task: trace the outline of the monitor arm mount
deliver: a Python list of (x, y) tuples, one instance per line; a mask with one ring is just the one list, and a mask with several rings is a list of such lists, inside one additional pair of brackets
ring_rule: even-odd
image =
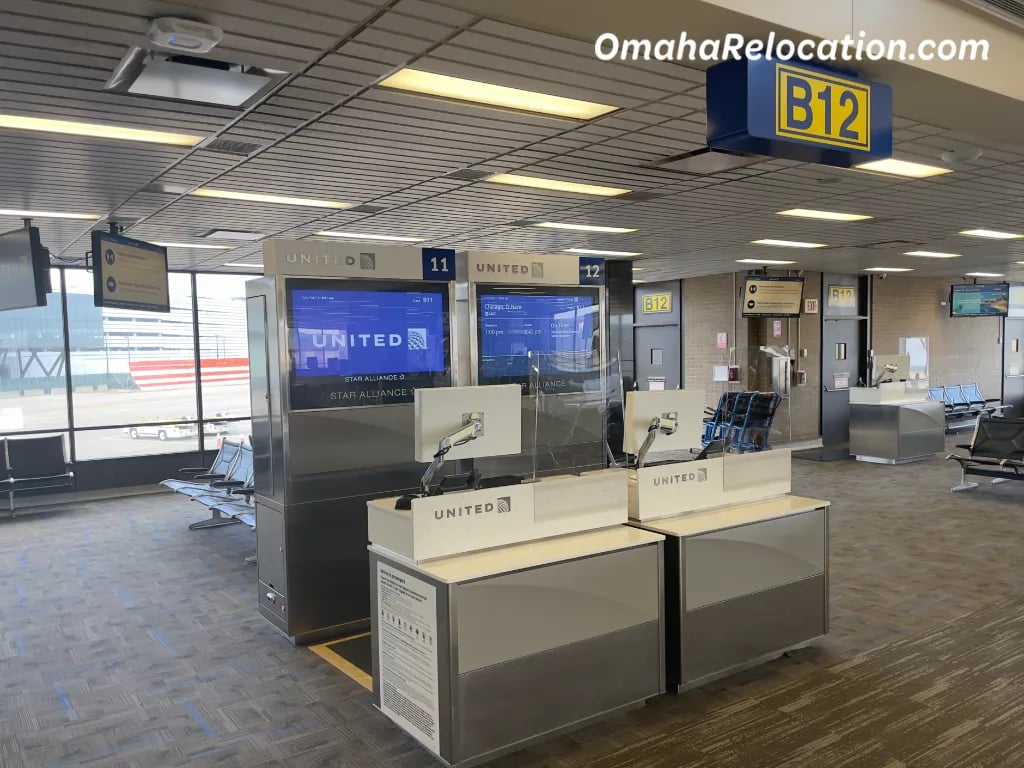
[(422, 477), (420, 484), (420, 490), (424, 496), (432, 495), (431, 485), (434, 477), (444, 464), (446, 454), (454, 447), (459, 446), (476, 439), (484, 434), (483, 413), (477, 412), (463, 414), (463, 426), (457, 429), (439, 441), (437, 450), (430, 465)]
[(653, 444), (658, 434), (672, 435), (678, 430), (678, 413), (674, 412), (661, 414), (661, 416), (652, 419), (648, 429), (647, 435), (637, 455), (637, 467), (641, 468), (645, 465), (646, 456)]
[(877, 388), (885, 377), (889, 374), (897, 372), (900, 367), (892, 363), (887, 363), (881, 372), (877, 374), (872, 383), (872, 388)]

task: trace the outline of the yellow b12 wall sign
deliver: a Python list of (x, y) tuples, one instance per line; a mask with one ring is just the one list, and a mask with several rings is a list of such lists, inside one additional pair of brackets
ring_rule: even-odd
[(863, 81), (816, 73), (777, 62), (776, 67), (776, 133), (780, 136), (832, 146), (861, 150), (871, 152), (871, 85)]
[(671, 313), (672, 309), (671, 293), (661, 293), (657, 294), (646, 294), (641, 297), (641, 314), (647, 314)]

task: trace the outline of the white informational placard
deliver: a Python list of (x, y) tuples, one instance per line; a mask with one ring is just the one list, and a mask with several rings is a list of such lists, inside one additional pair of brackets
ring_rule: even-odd
[(378, 560), (376, 574), (378, 645), (378, 668), (381, 711), (436, 754), (440, 753), (436, 592), (436, 587)]
[(483, 432), (479, 437), (460, 446), (453, 446), (445, 456), (446, 461), (518, 454), (522, 449), (522, 389), (517, 383), (487, 386), (447, 387), (414, 390), (414, 424), (415, 458), (421, 462), (430, 462), (438, 449), (440, 441), (465, 425), (473, 413), (482, 414)]
[(643, 444), (653, 418), (675, 413), (678, 420), (677, 431), (673, 435), (658, 434), (649, 455), (660, 452), (686, 450), (701, 447), (705, 401), (704, 390), (665, 390), (644, 392), (632, 391), (626, 394), (624, 447), (627, 453), (635, 455)]

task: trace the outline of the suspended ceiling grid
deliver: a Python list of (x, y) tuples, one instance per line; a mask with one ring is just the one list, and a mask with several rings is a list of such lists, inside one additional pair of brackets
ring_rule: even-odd
[[(766, 160), (731, 172), (697, 176), (656, 168), (659, 161), (704, 146), (704, 72), (675, 64), (653, 62), (631, 65), (596, 61), (588, 44), (469, 15), (422, 0), (322, 0), (273, 4), (244, 0), (217, 5), (217, 10), (179, 3), (97, 0), (73, 4), (10, 0), (0, 11), (0, 98), (5, 113), (109, 123), (255, 142), (262, 148), (247, 159), (208, 150), (0, 130), (0, 208), (74, 211), (134, 222), (127, 232), (144, 240), (191, 243), (209, 229), (243, 229), (280, 237), (307, 238), (324, 229), (422, 237), (426, 246), (553, 253), (571, 247), (640, 252), (644, 280), (735, 271), (740, 258), (797, 259), (799, 268), (846, 271), (875, 266), (910, 266), (923, 275), (956, 275), (973, 270), (1005, 272), (1024, 280), (1024, 245), (957, 236), (960, 229), (984, 228), (1024, 233), (1024, 146), (1010, 146), (897, 117), (896, 155), (940, 165), (939, 153), (952, 147), (978, 147), (983, 156), (954, 166), (955, 173), (927, 180), (903, 180), (780, 160)], [(101, 88), (127, 47), (142, 42), (150, 18), (159, 15), (195, 16), (226, 30), (216, 56), (290, 72), (280, 89), (246, 111), (106, 93)], [(621, 110), (587, 124), (413, 96), (374, 86), (377, 81), (407, 65), (446, 74), (615, 105)], [(463, 168), (541, 176), (655, 193), (661, 197), (645, 202), (523, 189), (445, 177)], [(383, 206), (376, 214), (191, 197), (186, 193), (200, 186)], [(38, 219), (45, 243), (63, 261), (82, 263), (92, 222)], [(172, 268), (223, 269), (231, 263), (258, 263), (260, 245), (247, 243), (225, 251), (171, 248)], [(808, 207), (873, 215), (869, 222), (831, 223), (778, 217), (776, 210)], [(638, 232), (613, 236), (525, 227), (522, 220), (559, 221), (637, 228)], [(759, 237), (824, 242), (829, 249), (801, 252), (749, 244)], [(903, 251), (920, 249), (962, 253), (964, 258), (938, 261), (900, 256)], [(20, 220), (0, 217), (0, 229), (15, 228)]]

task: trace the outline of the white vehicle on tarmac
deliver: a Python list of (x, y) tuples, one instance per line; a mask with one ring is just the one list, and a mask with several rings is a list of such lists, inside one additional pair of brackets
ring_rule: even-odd
[(126, 428), (122, 431), (132, 439), (147, 438), (155, 438), (159, 440), (195, 438), (197, 434), (197, 425), (169, 422), (158, 424), (142, 425)]

